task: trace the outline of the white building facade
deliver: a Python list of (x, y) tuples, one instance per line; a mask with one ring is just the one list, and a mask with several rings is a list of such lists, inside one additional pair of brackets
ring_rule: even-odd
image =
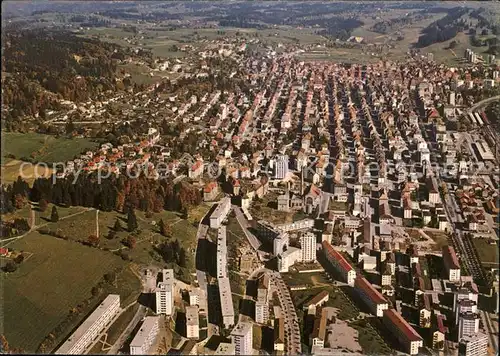
[(159, 282), (155, 290), (156, 302), (156, 314), (164, 314), (168, 316), (172, 315), (173, 311), (174, 297), (174, 273), (173, 269), (163, 269), (162, 274), (162, 281)]
[(300, 240), (301, 244), (302, 256), (302, 262), (315, 262), (316, 260), (316, 236), (311, 232), (309, 232), (301, 236)]
[(115, 294), (109, 294), (103, 301), (94, 311), (77, 329), (63, 344), (54, 354), (84, 354), (86, 350), (94, 340), (111, 322), (120, 310), (120, 296)]
[(148, 354), (149, 350), (155, 341), (159, 331), (159, 316), (149, 316), (145, 318), (145, 319), (140, 329), (133, 339), (130, 345), (130, 355), (143, 355)]
[(245, 322), (239, 322), (236, 327), (232, 330), (231, 335), (232, 340), (235, 347), (235, 355), (253, 355), (253, 350), (252, 346), (253, 338), (252, 324)]

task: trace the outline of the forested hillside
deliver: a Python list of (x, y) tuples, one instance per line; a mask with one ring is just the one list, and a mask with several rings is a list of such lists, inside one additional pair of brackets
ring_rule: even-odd
[(109, 90), (116, 90), (115, 72), (118, 62), (129, 56), (129, 49), (124, 49), (114, 44), (100, 42), (96, 40), (81, 38), (66, 32), (53, 32), (46, 30), (9, 31), (4, 35), (2, 65), (3, 95), (2, 110), (4, 119), (8, 121), (27, 115), (39, 115), (43, 117), (47, 109), (58, 109), (60, 99), (70, 100), (76, 102), (85, 101), (91, 98), (95, 98)]

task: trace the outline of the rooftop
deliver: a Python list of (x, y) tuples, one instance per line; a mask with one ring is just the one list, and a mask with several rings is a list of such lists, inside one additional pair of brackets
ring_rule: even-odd
[(355, 281), (355, 285), (359, 288), (363, 290), (370, 299), (376, 304), (388, 303), (387, 302), (387, 301), (378, 290), (374, 288), (372, 284), (363, 277), (359, 276), (357, 276)]
[(146, 317), (140, 329), (135, 336), (130, 344), (130, 347), (142, 347), (146, 340), (149, 336), (151, 332), (151, 330), (157, 326), (159, 321), (159, 316), (150, 316)]
[(396, 310), (392, 309), (386, 309), (383, 316), (390, 320), (392, 324), (396, 326), (400, 330), (401, 330), (409, 341), (421, 341), (422, 339), (421, 337)]
[(325, 254), (329, 257), (333, 258), (338, 262), (342, 269), (346, 272), (353, 270), (353, 268), (344, 257), (344, 256), (334, 249), (329, 242), (323, 240), (322, 244)]
[(100, 304), (84, 321), (77, 329), (63, 344), (57, 351), (56, 353), (61, 354), (67, 354), (78, 342), (84, 335), (104, 313), (108, 311), (111, 306), (118, 301), (119, 304), (120, 300), (120, 296), (116, 294), (110, 294)]

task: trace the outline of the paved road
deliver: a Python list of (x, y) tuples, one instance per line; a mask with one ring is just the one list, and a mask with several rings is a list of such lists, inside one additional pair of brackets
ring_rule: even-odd
[(497, 100), (500, 100), (500, 95), (497, 95), (483, 100), (479, 102), (474, 104), (473, 106), (468, 109), (468, 113), (474, 112), (475, 111), (479, 108), (481, 107)]

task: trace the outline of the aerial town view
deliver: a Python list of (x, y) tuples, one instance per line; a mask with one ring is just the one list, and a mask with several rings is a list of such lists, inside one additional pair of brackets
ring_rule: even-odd
[(498, 355), (500, 178), (500, 3), (496, 1), (139, 1), (2, 1), (2, 46), (0, 284), (0, 354), (189, 355)]

